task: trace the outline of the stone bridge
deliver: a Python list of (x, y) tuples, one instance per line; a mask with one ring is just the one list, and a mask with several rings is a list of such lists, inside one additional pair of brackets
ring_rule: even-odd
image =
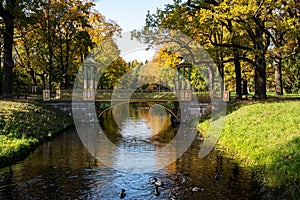
[[(180, 93), (176, 93), (167, 91), (157, 91), (141, 90), (137, 91), (123, 90), (116, 91), (108, 90), (80, 90), (76, 91), (62, 90), (54, 92), (54, 95), (50, 95), (50, 91), (44, 91), (44, 105), (53, 107), (53, 108), (61, 110), (72, 116), (73, 114), (72, 109), (77, 113), (81, 113), (75, 119), (81, 118), (82, 122), (97, 122), (104, 111), (108, 110), (113, 105), (124, 103), (142, 103), (146, 102), (160, 105), (166, 109), (170, 113), (175, 117), (174, 122), (185, 122), (189, 120), (188, 118), (192, 117), (193, 119), (198, 118), (209, 113), (212, 108), (211, 104), (212, 100), (219, 103), (226, 103), (228, 99), (217, 97), (217, 94), (206, 92), (193, 92), (185, 90)], [(185, 113), (189, 113), (188, 117), (186, 116), (182, 116), (182, 111)]]

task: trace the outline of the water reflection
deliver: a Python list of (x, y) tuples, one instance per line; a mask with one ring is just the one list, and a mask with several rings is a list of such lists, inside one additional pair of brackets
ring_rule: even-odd
[[(140, 104), (142, 105), (133, 104), (129, 106), (123, 104), (115, 106), (109, 111), (102, 116), (101, 122), (105, 135), (118, 147), (114, 153), (113, 157), (113, 168), (124, 169), (128, 171), (151, 171), (168, 165), (169, 159), (176, 160), (176, 154), (170, 152), (166, 160), (164, 160), (164, 156), (160, 155), (160, 150), (159, 148), (174, 138), (176, 132), (173, 128), (170, 119), (170, 115), (160, 106), (156, 105)], [(174, 148), (168, 151), (171, 152), (177, 152)], [(112, 125), (119, 128), (110, 128)], [(141, 163), (142, 163), (142, 167), (138, 168)], [(111, 123), (113, 118), (114, 124)]]
[[(276, 199), (276, 196), (261, 192), (260, 188), (253, 179), (230, 160), (221, 156), (218, 152), (213, 151), (203, 159), (198, 157), (201, 141), (195, 140), (186, 153), (176, 161), (165, 168), (154, 172), (146, 173), (135, 173), (120, 171), (108, 167), (90, 155), (82, 143), (75, 129), (73, 129), (42, 145), (24, 161), (12, 166), (0, 170), (0, 199), (119, 199), (118, 195), (123, 187), (126, 191), (126, 199), (168, 199), (172, 193), (180, 199)], [(149, 116), (146, 108), (138, 108), (130, 111), (134, 115), (122, 122), (122, 127), (117, 127), (115, 121), (110, 118), (111, 112), (106, 113), (102, 126), (107, 136), (120, 148), (131, 148), (130, 151), (137, 151), (138, 146), (142, 151), (154, 151), (161, 139), (167, 137), (165, 141), (174, 138), (174, 127), (161, 126), (159, 134), (154, 133), (161, 119), (160, 116)], [(158, 198), (154, 193), (154, 186), (148, 182), (150, 177), (156, 177), (165, 184), (159, 188), (160, 194)], [(119, 152), (118, 148), (115, 152), (111, 152), (113, 162), (117, 164), (129, 164), (131, 160), (126, 163), (118, 163)], [(141, 144), (134, 148), (132, 142), (141, 143), (146, 143), (154, 149), (147, 150)], [(204, 192), (192, 192), (192, 187), (204, 187)], [(135, 130), (134, 127), (141, 128), (142, 135), (129, 132)], [(154, 154), (152, 160), (154, 162), (163, 162)], [(169, 123), (167, 118), (165, 123)], [(161, 137), (166, 134), (171, 135)], [(216, 179), (216, 174), (220, 175)]]
[[(154, 171), (161, 169), (172, 163), (186, 151), (194, 139), (196, 131), (188, 128), (188, 126), (180, 126), (178, 130), (173, 130), (170, 120), (170, 115), (160, 106), (151, 106), (150, 110), (148, 106), (129, 106), (126, 104), (120, 104), (114, 106), (111, 110), (104, 114), (101, 123), (102, 128), (97, 124), (76, 123), (76, 128), (83, 143), (92, 155), (105, 164), (111, 167), (129, 172), (134, 172), (138, 173)], [(137, 114), (143, 110), (147, 110), (149, 116), (145, 118)], [(161, 123), (155, 123), (159, 121)], [(114, 126), (114, 128), (109, 127)]]

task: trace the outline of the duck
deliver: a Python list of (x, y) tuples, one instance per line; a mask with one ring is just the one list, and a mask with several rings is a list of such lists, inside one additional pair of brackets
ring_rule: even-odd
[(157, 185), (155, 185), (154, 195), (159, 196), (160, 194), (160, 192)]
[(126, 195), (125, 190), (126, 189), (122, 189), (120, 193), (119, 194), (120, 199), (126, 198), (125, 197)]
[(183, 176), (181, 183), (182, 184), (186, 182), (186, 180)]
[(156, 177), (152, 177), (148, 179), (150, 180), (148, 181), (152, 184), (154, 184), (154, 185), (159, 187), (162, 186), (163, 186), (163, 182), (159, 181)]
[(181, 182), (179, 183), (183, 184), (187, 181), (186, 180), (183, 176), (182, 178), (178, 175), (176, 174), (174, 178), (173, 179), (174, 181), (179, 182), (181, 178)]
[(149, 181), (150, 184), (154, 184), (156, 182), (154, 181), (158, 179), (154, 177), (150, 177), (148, 181)]
[(194, 187), (191, 189), (193, 192), (203, 192), (204, 190), (204, 188)]

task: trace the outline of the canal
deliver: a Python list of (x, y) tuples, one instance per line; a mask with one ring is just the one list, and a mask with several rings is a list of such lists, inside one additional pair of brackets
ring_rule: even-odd
[[(0, 169), (0, 199), (119, 199), (120, 189), (125, 189), (126, 194), (125, 199), (169, 199), (174, 196), (179, 199), (274, 199), (270, 193), (256, 183), (251, 175), (245, 172), (234, 163), (215, 150), (203, 159), (199, 158), (198, 154), (202, 143), (201, 138), (196, 137), (187, 151), (176, 161), (161, 169), (142, 173), (124, 171), (109, 167), (93, 157), (85, 148), (75, 128), (73, 128), (40, 146), (28, 157), (23, 161), (12, 166)], [(115, 109), (108, 110), (101, 118), (101, 126), (107, 137), (118, 147), (131, 151), (153, 151), (169, 142), (176, 135), (177, 127), (171, 123), (171, 117), (168, 113), (163, 115), (159, 112), (152, 110), (149, 106), (141, 105), (135, 105), (130, 107), (126, 116), (115, 120), (112, 116)], [(158, 187), (159, 194), (154, 194), (155, 186), (149, 182), (154, 177), (163, 182), (162, 186)], [(114, 152), (112, 161), (117, 163), (120, 153)], [(152, 161), (160, 163), (159, 157), (153, 157)], [(198, 192), (192, 191), (195, 186), (202, 189)], [(132, 163), (129, 159), (127, 164)], [(87, 123), (87, 127), (92, 125)]]

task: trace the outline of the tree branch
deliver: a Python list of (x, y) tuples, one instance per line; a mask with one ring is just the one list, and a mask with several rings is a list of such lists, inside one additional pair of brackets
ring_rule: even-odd
[(210, 37), (211, 44), (213, 44), (215, 46), (221, 47), (236, 48), (244, 50), (252, 50), (252, 48), (236, 44), (230, 44), (224, 43), (220, 44), (213, 42), (211, 38)]
[(192, 8), (199, 9), (202, 7), (198, 6), (197, 6), (191, 3), (191, 0), (188, 0), (187, 3), (188, 6)]
[[(242, 56), (238, 58), (238, 60), (242, 60), (249, 63), (249, 64), (253, 64), (251, 65), (256, 66), (256, 63), (252, 60), (243, 56)], [(228, 59), (221, 62), (224, 63), (232, 62), (236, 59), (233, 58)]]
[[(205, 9), (209, 9), (209, 5), (208, 7), (205, 7), (205, 5), (200, 5), (198, 6), (194, 4), (192, 4), (191, 0), (188, 0), (187, 3), (188, 6), (192, 8), (199, 9), (203, 8)], [(202, 0), (201, 3), (204, 4), (218, 6), (219, 4), (219, 2), (215, 0)]]
[(262, 31), (263, 29), (263, 31), (269, 38), (267, 38), (268, 42), (269, 43), (270, 43), (269, 39), (270, 38), (273, 40), (271, 41), (275, 41), (275, 39), (271, 33), (267, 30), (265, 28), (259, 21), (255, 16), (253, 18), (255, 22)]
[[(25, 68), (26, 67), (22, 58), (19, 53), (18, 49), (15, 47), (14, 48), (16, 53), (19, 58), (19, 60), (17, 59), (14, 60), (22, 67)], [(19, 61), (20, 59), (20, 63)]]

